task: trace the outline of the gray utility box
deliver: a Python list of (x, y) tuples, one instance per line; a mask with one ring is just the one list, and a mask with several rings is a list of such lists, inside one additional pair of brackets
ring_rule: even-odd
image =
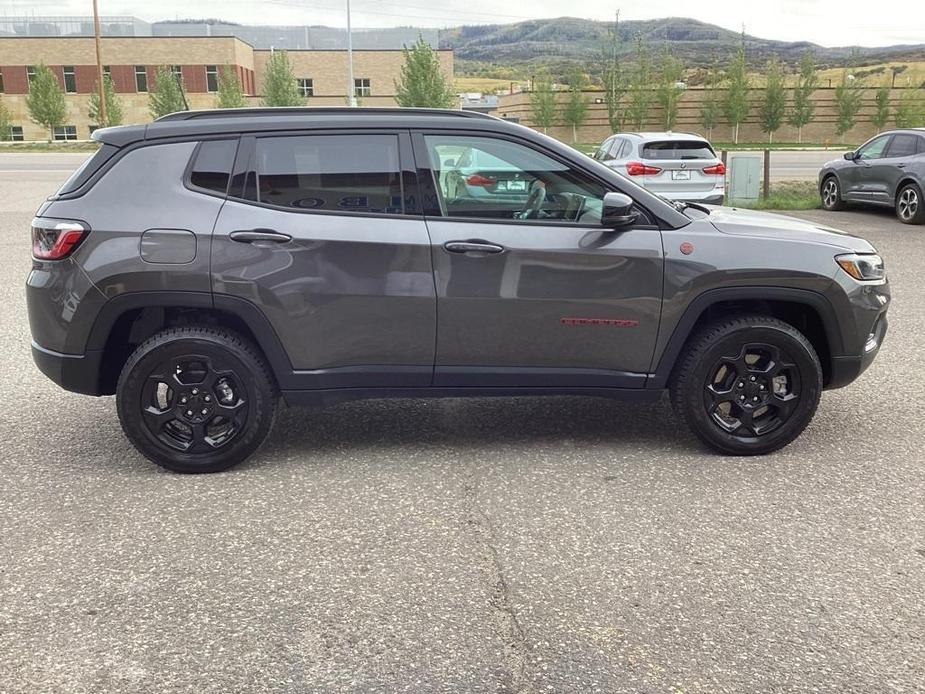
[(729, 179), (730, 183), (729, 198), (733, 200), (754, 200), (759, 198), (760, 182), (762, 163), (761, 155), (748, 155), (736, 154), (729, 156)]

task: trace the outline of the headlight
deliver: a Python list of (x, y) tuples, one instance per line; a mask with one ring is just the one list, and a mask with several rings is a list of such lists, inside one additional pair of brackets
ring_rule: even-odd
[(849, 254), (845, 255), (836, 256), (835, 260), (842, 269), (854, 278), (861, 281), (882, 280), (885, 276), (885, 269), (883, 260), (879, 255), (873, 254)]

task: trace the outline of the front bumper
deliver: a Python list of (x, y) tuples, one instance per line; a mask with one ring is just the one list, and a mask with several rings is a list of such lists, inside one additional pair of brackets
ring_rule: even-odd
[(87, 395), (100, 395), (99, 376), (102, 358), (102, 350), (89, 350), (83, 355), (65, 354), (46, 349), (32, 341), (32, 354), (34, 362), (41, 372), (58, 385), (66, 390)]

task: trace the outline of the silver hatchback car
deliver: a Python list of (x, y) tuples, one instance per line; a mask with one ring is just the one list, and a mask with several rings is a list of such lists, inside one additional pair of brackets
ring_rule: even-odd
[(626, 132), (613, 135), (605, 140), (593, 155), (594, 158), (653, 192), (672, 200), (722, 205), (725, 197), (725, 166), (706, 139), (696, 134), (675, 132), (654, 132), (632, 133)]

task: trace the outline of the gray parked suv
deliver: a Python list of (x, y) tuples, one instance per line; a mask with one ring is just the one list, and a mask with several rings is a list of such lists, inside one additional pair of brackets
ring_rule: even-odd
[[(26, 282), (35, 361), (42, 371), (65, 389), (92, 395), (114, 395), (125, 434), (146, 457), (173, 471), (204, 472), (225, 469), (254, 453), (271, 428), (280, 394), (289, 404), (319, 406), (357, 398), (574, 394), (650, 400), (669, 387), (674, 405), (701, 440), (725, 454), (761, 454), (785, 446), (809, 424), (823, 389), (846, 386), (872, 362), (886, 333), (889, 291), (882, 260), (865, 240), (795, 219), (667, 202), (590, 158), (525, 127), (467, 112), (383, 109), (248, 109), (174, 114), (151, 124), (98, 130), (99, 150), (37, 213), (32, 225), (33, 267)], [(505, 195), (473, 195), (458, 183), (457, 167), (489, 161), (505, 179)]]
[(843, 158), (826, 163), (819, 174), (819, 188), (823, 206), (829, 210), (841, 210), (848, 202), (893, 207), (900, 221), (907, 224), (925, 224), (925, 200), (922, 195), (925, 188), (925, 127), (884, 132), (872, 138), (855, 151), (846, 153)]

